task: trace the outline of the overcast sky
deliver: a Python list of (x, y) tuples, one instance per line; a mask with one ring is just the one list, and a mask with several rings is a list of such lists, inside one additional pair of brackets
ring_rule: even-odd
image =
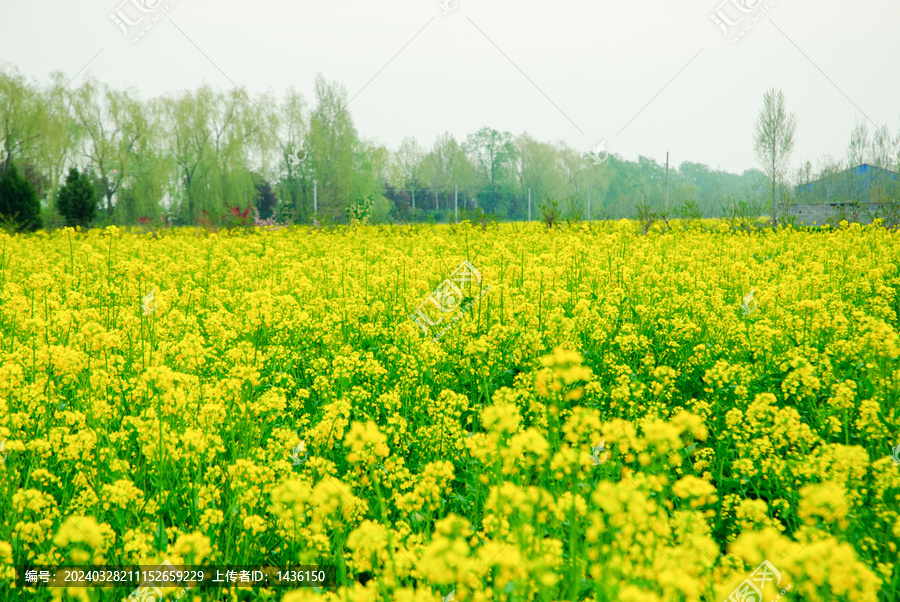
[[(599, 0), (444, 0), (385, 1), (231, 0), (0, 0), (0, 62), (46, 84), (52, 71), (63, 71), (77, 88), (86, 72), (116, 88), (134, 87), (144, 99), (208, 83), (224, 91), (238, 84), (253, 94), (295, 87), (311, 104), (316, 73), (346, 86), (353, 120), (362, 136), (395, 150), (403, 137), (412, 135), (429, 148), (437, 135), (449, 130), (460, 141), (484, 125), (549, 141), (561, 140), (586, 152), (605, 138), (607, 150), (632, 160), (643, 154), (663, 163), (669, 150), (673, 166), (689, 160), (736, 172), (758, 166), (752, 151), (754, 123), (767, 87), (781, 88), (799, 121), (791, 167), (829, 155), (843, 157), (856, 120), (870, 120), (869, 130), (887, 123), (894, 135), (900, 128), (900, 2), (893, 0), (842, 2), (835, 0), (643, 0), (639, 2)], [(138, 25), (119, 27), (109, 15)]]

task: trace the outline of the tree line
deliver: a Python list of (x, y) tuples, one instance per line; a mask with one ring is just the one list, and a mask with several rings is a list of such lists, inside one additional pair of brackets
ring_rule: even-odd
[[(65, 225), (165, 223), (190, 224), (212, 223), (253, 210), (259, 219), (290, 223), (344, 220), (347, 205), (360, 199), (371, 199), (373, 221), (451, 221), (458, 206), (462, 217), (481, 211), (497, 219), (524, 220), (530, 215), (536, 220), (551, 202), (567, 217), (601, 219), (633, 217), (639, 208), (661, 212), (667, 200), (674, 216), (717, 217), (740, 204), (763, 207), (776, 183), (783, 194), (789, 187), (782, 165), (775, 179), (766, 167), (733, 174), (688, 161), (669, 168), (641, 155), (636, 161), (579, 151), (562, 142), (550, 143), (485, 127), (458, 141), (450, 132), (439, 135), (430, 148), (407, 136), (395, 151), (363, 137), (353, 123), (344, 86), (317, 75), (312, 103), (290, 88), (280, 98), (268, 93), (251, 97), (243, 88), (219, 92), (207, 86), (143, 101), (134, 90), (115, 90), (88, 76), (78, 88), (70, 88), (64, 75), (56, 72), (44, 86), (9, 68), (0, 70), (0, 217), (29, 229)], [(872, 146), (854, 131), (854, 150), (864, 146), (886, 162), (894, 161), (897, 141), (880, 129)], [(810, 164), (797, 178), (811, 177)], [(833, 160), (821, 172), (835, 169)], [(885, 139), (895, 146), (885, 152)]]

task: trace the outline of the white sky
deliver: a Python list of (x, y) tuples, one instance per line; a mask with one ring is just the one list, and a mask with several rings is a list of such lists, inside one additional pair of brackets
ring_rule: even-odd
[[(134, 87), (146, 98), (207, 83), (222, 90), (243, 84), (252, 94), (267, 91), (279, 94), (292, 85), (312, 103), (315, 73), (344, 84), (352, 100), (348, 108), (361, 135), (394, 149), (407, 134), (429, 148), (437, 135), (449, 130), (460, 141), (484, 125), (549, 141), (562, 140), (584, 152), (606, 138), (606, 149), (631, 160), (642, 154), (663, 163), (668, 149), (673, 166), (687, 160), (738, 172), (757, 165), (752, 152), (753, 125), (767, 87), (781, 88), (799, 121), (792, 169), (808, 159), (815, 164), (825, 153), (843, 158), (855, 120), (869, 118), (869, 131), (886, 123), (895, 135), (900, 127), (900, 34), (900, 3), (895, 0), (844, 2), (833, 0), (718, 0), (592, 0), (447, 0), (452, 11), (444, 15), (440, 0), (233, 1), (187, 0), (0, 0), (0, 61), (45, 84), (56, 69), (71, 77), (88, 65), (70, 84), (77, 88), (86, 72), (116, 88)], [(742, 26), (768, 4), (772, 6), (736, 44), (720, 30), (709, 16), (721, 6), (726, 17), (737, 20), (739, 4), (754, 6)], [(128, 19), (137, 20), (139, 3), (154, 8), (127, 38), (109, 16), (119, 8)], [(130, 39), (166, 5), (172, 6), (136, 44)]]

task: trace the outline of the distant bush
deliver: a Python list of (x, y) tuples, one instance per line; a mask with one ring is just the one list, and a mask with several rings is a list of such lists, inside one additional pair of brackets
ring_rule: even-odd
[(349, 223), (354, 226), (367, 224), (371, 216), (374, 204), (374, 199), (373, 195), (369, 195), (352, 201), (345, 207), (345, 215)]
[(764, 208), (763, 204), (736, 198), (732, 195), (725, 196), (725, 202), (721, 207), (723, 214), (724, 221), (734, 230), (739, 230), (748, 231), (754, 228), (758, 228), (757, 221)]
[(570, 226), (582, 221), (585, 212), (585, 208), (583, 204), (573, 196), (566, 197), (566, 213), (565, 222)]
[(371, 221), (374, 223), (383, 223), (387, 221), (391, 210), (391, 202), (384, 195), (377, 195), (375, 198), (371, 216)]
[(703, 212), (695, 201), (691, 199), (688, 199), (681, 205), (674, 210), (677, 216), (687, 221), (693, 221), (700, 220), (703, 216)]
[(486, 212), (480, 207), (473, 210), (464, 209), (460, 209), (460, 219), (463, 221), (468, 221), (472, 224), (476, 224), (480, 225), (483, 231), (497, 223), (497, 219), (495, 214)]
[(539, 207), (542, 217), (547, 229), (551, 229), (554, 225), (558, 225), (561, 217), (561, 211), (558, 202), (549, 198), (547, 198)]
[(33, 231), (41, 228), (40, 203), (36, 191), (27, 179), (21, 176), (13, 165), (10, 165), (0, 178), (0, 219), (7, 230), (24, 231)]
[(641, 224), (642, 232), (645, 236), (653, 224), (656, 220), (660, 219), (660, 215), (650, 207), (649, 203), (638, 203), (636, 206), (636, 219)]
[(269, 183), (260, 177), (257, 177), (255, 184), (257, 195), (255, 202), (255, 207), (258, 212), (259, 218), (263, 220), (267, 220), (275, 216), (278, 200)]
[(97, 215), (97, 193), (87, 174), (81, 173), (74, 167), (69, 170), (65, 185), (59, 190), (56, 203), (59, 213), (70, 227), (79, 226), (87, 228)]

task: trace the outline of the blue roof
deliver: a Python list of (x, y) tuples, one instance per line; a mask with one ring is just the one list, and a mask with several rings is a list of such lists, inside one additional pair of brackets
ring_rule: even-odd
[(847, 179), (847, 184), (851, 183), (850, 177), (857, 176), (852, 182), (857, 191), (868, 190), (872, 185), (874, 180), (884, 178), (888, 178), (897, 181), (900, 175), (892, 171), (875, 166), (865, 164), (848, 169), (842, 171), (796, 187), (800, 192), (808, 192), (838, 180)]

